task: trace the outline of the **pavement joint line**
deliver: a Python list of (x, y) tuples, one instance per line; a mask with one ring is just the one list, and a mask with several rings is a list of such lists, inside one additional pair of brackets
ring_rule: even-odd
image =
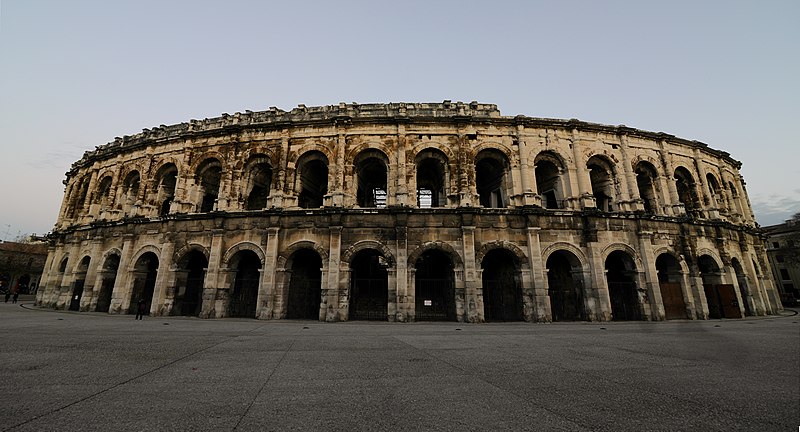
[[(100, 395), (129, 383), (135, 380), (172, 365), (200, 353), (211, 349), (221, 345), (239, 337), (243, 335), (236, 335), (225, 339), (219, 342), (188, 354), (137, 375), (99, 391), (42, 414), (38, 415), (9, 427), (2, 429), (3, 432), (12, 430), (20, 427), (39, 419), (61, 411)], [(243, 333), (250, 333), (263, 327), (267, 324), (249, 330)]]
[(487, 380), (483, 377), (477, 374), (468, 371), (463, 368), (452, 363), (444, 359), (438, 357), (426, 351), (395, 336), (393, 337), (402, 343), (409, 346), (415, 350), (421, 352), (429, 357), (446, 364), (455, 369), (459, 370), (465, 374), (474, 377), (488, 385), (498, 390), (502, 393), (506, 393), (511, 395), (523, 402), (524, 405), (534, 406), (535, 407), (543, 410), (578, 427), (590, 430), (587, 426), (573, 419), (545, 407), (534, 404), (521, 395), (511, 390), (503, 388)]
[(273, 376), (284, 360), (286, 356), (291, 350), (297, 339), (295, 338), (290, 345), (283, 354), (267, 378), (253, 398), (237, 422), (234, 426), (232, 430), (235, 431), (239, 426), (243, 420), (248, 414), (255, 402), (266, 387), (269, 382)]

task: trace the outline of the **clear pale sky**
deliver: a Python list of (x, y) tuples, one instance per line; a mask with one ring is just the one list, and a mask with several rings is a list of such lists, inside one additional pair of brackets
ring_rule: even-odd
[(0, 239), (11, 239), (19, 233), (45, 233), (52, 229), (63, 197), (65, 172), (85, 151), (145, 128), (273, 106), (288, 110), (300, 104), (312, 106), (340, 103), (476, 101), (497, 104), (503, 115), (566, 118), (666, 132), (726, 151), (744, 164), (742, 170), (758, 221), (764, 226), (781, 222), (800, 209), (800, 144), (797, 131), (800, 115), (800, 1), (397, 1), (84, 1), (1, 0), (0, 5)]

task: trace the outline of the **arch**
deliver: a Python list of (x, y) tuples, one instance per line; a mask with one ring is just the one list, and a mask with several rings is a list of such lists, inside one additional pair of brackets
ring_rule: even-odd
[(226, 311), (227, 317), (256, 318), (258, 292), (260, 287), (261, 271), (263, 267), (263, 260), (253, 249), (247, 248), (240, 248), (233, 253), (230, 257), (227, 268), (233, 275), (233, 279), (231, 283)]
[[(152, 250), (152, 247), (145, 246), (140, 252), (135, 260), (132, 260), (133, 265), (130, 271), (132, 272), (129, 306), (129, 313), (135, 313), (143, 310), (145, 315), (151, 310), (153, 301), (157, 276), (160, 265), (158, 254)], [(141, 306), (138, 304), (142, 302)]]
[(645, 213), (653, 214), (658, 212), (660, 200), (661, 188), (658, 179), (659, 175), (656, 166), (651, 162), (647, 160), (642, 160), (635, 164), (634, 171), (636, 178), (637, 187), (641, 200), (642, 198)]
[(412, 147), (411, 153), (414, 154), (414, 161), (417, 162), (421, 154), (430, 150), (441, 153), (447, 161), (452, 161), (457, 159), (456, 155), (451, 148), (449, 144), (445, 144), (437, 141), (424, 141), (416, 144)]
[(674, 174), (679, 202), (684, 205), (688, 215), (694, 217), (699, 217), (700, 201), (696, 189), (696, 184), (694, 179), (689, 170), (682, 166), (678, 166), (675, 170)]
[(210, 250), (206, 247), (201, 244), (197, 243), (187, 243), (179, 248), (173, 253), (172, 262), (175, 265), (179, 265), (180, 261), (185, 255), (191, 251), (195, 250), (203, 254), (207, 261), (210, 257)]
[(266, 155), (258, 152), (250, 157), (244, 166), (244, 181), (242, 184), (243, 188), (244, 206), (245, 210), (260, 210), (266, 208), (269, 197), (272, 191), (272, 185), (275, 179), (272, 160)]
[(359, 155), (365, 152), (375, 151), (384, 155), (388, 164), (389, 159), (387, 155), (392, 152), (391, 148), (378, 141), (365, 141), (367, 142), (362, 142), (354, 146), (347, 151), (345, 155), (345, 160), (351, 161), (355, 161)]
[(316, 208), (324, 206), (324, 197), (328, 194), (329, 168), (329, 159), (325, 154), (317, 150), (312, 150), (304, 153), (299, 157), (296, 165), (295, 178), (295, 191), (298, 196), (298, 205), (303, 208)]
[(161, 250), (157, 246), (153, 245), (144, 245), (137, 250), (132, 256), (132, 258), (130, 261), (131, 265), (128, 270), (132, 272), (135, 268), (135, 264), (141, 257), (143, 255), (148, 252), (152, 252), (157, 258), (160, 256)]
[(501, 240), (487, 242), (482, 244), (480, 248), (476, 252), (476, 263), (482, 262), (486, 254), (496, 249), (503, 249), (508, 251), (515, 256), (516, 259), (522, 268), (527, 267), (528, 259), (523, 250), (514, 243), (512, 242)]
[(459, 253), (451, 246), (447, 243), (438, 240), (434, 241), (426, 242), (414, 249), (408, 256), (408, 263), (409, 267), (413, 268), (416, 262), (422, 254), (430, 250), (439, 250), (449, 255), (452, 260), (456, 268), (463, 268), (463, 260)]
[(230, 268), (231, 259), (232, 259), (234, 255), (241, 251), (248, 250), (254, 252), (260, 261), (262, 269), (265, 262), (265, 254), (261, 248), (261, 247), (254, 243), (249, 241), (242, 241), (235, 244), (228, 249), (223, 256), (222, 264), (222, 268)]
[(616, 251), (624, 252), (626, 254), (632, 259), (632, 263), (635, 268), (643, 268), (642, 263), (640, 258), (638, 254), (634, 248), (626, 244), (622, 243), (612, 243), (604, 248), (601, 254), (604, 260), (607, 260), (608, 256), (612, 253)]
[(614, 211), (617, 199), (620, 195), (618, 178), (615, 164), (606, 155), (593, 155), (587, 160), (586, 167), (589, 173), (592, 194), (595, 198), (597, 209), (608, 212)]
[(542, 259), (546, 262), (551, 254), (557, 251), (562, 250), (567, 251), (574, 255), (578, 259), (580, 264), (583, 269), (587, 269), (586, 268), (588, 261), (586, 256), (580, 248), (570, 243), (566, 242), (556, 242), (551, 244), (544, 249), (542, 253)]
[(329, 256), (327, 250), (320, 245), (310, 240), (300, 240), (286, 247), (279, 255), (277, 259), (277, 267), (280, 269), (284, 269), (291, 256), (300, 249), (311, 249), (321, 256), (323, 268), (326, 268), (329, 261)]
[(493, 148), (487, 148), (477, 153), (475, 157), (475, 178), (476, 190), (479, 196), (479, 201), (481, 206), (489, 208), (506, 208), (509, 204), (509, 197), (513, 195), (513, 190), (510, 177), (511, 167), (510, 161), (507, 155), (501, 151)]
[(159, 214), (163, 216), (170, 213), (172, 201), (174, 200), (177, 184), (177, 180), (179, 172), (177, 166), (173, 162), (168, 162), (161, 165), (156, 172), (155, 179), (157, 189), (156, 192), (156, 202), (159, 206)]
[(552, 150), (545, 150), (538, 153), (534, 160), (534, 173), (536, 181), (538, 195), (541, 197), (542, 207), (549, 209), (555, 209), (564, 208), (564, 200), (566, 197), (566, 185), (562, 178), (566, 168), (566, 160), (556, 152)]
[(101, 208), (105, 207), (109, 204), (110, 194), (112, 189), (113, 179), (111, 175), (102, 176), (97, 189), (97, 193), (94, 199), (95, 203), (100, 205)]
[(396, 262), (395, 258), (390, 249), (384, 244), (377, 241), (369, 240), (362, 240), (355, 243), (349, 247), (341, 254), (341, 261), (349, 264), (355, 254), (363, 250), (372, 249), (379, 251), (386, 261), (389, 267), (394, 267)]
[(413, 267), (415, 302), (415, 321), (456, 321), (455, 270), (453, 263), (453, 257), (441, 248), (427, 248), (419, 254), (414, 255)]
[(385, 258), (378, 249), (370, 248), (363, 248), (351, 255), (350, 267), (349, 320), (373, 320), (386, 321), (388, 317), (388, 304), (389, 300), (388, 273)]
[(545, 261), (548, 286), (548, 294), (550, 302), (551, 317), (552, 321), (572, 321), (583, 320), (587, 318), (586, 308), (584, 304), (584, 279), (583, 264), (578, 256), (570, 250), (563, 248), (550, 250)]
[(207, 157), (200, 162), (195, 171), (195, 184), (200, 187), (201, 202), (199, 204), (199, 212), (204, 213), (213, 211), (216, 207), (217, 199), (219, 195), (223, 172), (223, 166), (219, 159), (211, 157)]
[(103, 254), (101, 260), (101, 267), (99, 271), (100, 276), (99, 281), (100, 284), (97, 301), (95, 307), (95, 312), (107, 312), (109, 311), (115, 283), (119, 268), (121, 257), (121, 252), (117, 248), (113, 248)]
[(301, 247), (290, 254), (287, 261), (290, 267), (288, 271), (289, 279), (286, 306), (286, 317), (290, 319), (308, 319), (319, 320), (321, 316), (322, 294), (322, 273), (323, 261), (322, 257), (315, 249), (308, 247)]
[(447, 196), (450, 186), (450, 160), (446, 154), (441, 150), (437, 148), (426, 147), (415, 155), (414, 161), (416, 169), (416, 173), (415, 177), (416, 181), (417, 206), (421, 208), (439, 207), (443, 207), (447, 205)]
[(521, 263), (518, 256), (509, 249), (497, 247), (488, 251), (481, 260), (481, 278), (485, 321), (523, 321), (523, 303)]
[(665, 312), (665, 317), (667, 320), (674, 319), (684, 319), (688, 318), (688, 313), (684, 296), (684, 272), (679, 259), (672, 251), (665, 251), (656, 255), (656, 259), (655, 263), (661, 296), (662, 302)]
[(362, 207), (385, 207), (388, 194), (388, 183), (389, 159), (387, 155), (380, 150), (374, 149), (366, 149), (357, 154), (354, 160), (354, 182), (356, 186), (356, 194), (357, 204)]
[(629, 247), (622, 244), (617, 244), (605, 249), (610, 251), (604, 260), (605, 264), (606, 278), (611, 302), (612, 316), (613, 320), (642, 320), (641, 304), (638, 293), (637, 278), (637, 266), (633, 255), (628, 251)]

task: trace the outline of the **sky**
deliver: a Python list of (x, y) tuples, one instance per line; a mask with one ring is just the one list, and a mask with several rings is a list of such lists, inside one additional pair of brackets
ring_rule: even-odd
[(214, 1), (0, 0), (0, 240), (10, 240), (22, 234), (43, 234), (53, 229), (63, 197), (65, 172), (86, 151), (142, 129), (274, 106), (288, 111), (300, 104), (314, 106), (350, 103), (474, 101), (497, 104), (503, 115), (560, 118), (634, 127), (700, 141), (743, 162), (742, 172), (758, 222), (764, 226), (780, 223), (800, 210), (800, 143), (796, 132), (800, 111), (800, 1), (501, 1)]

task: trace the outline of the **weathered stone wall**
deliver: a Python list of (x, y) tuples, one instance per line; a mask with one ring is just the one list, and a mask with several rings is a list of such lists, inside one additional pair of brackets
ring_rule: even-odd
[[(573, 319), (604, 320), (621, 317), (620, 307), (633, 308), (632, 319), (665, 319), (661, 271), (680, 287), (686, 318), (708, 318), (706, 293), (711, 285), (734, 285), (738, 310), (751, 314), (775, 313), (780, 307), (737, 163), (726, 153), (670, 135), (576, 121), (501, 116), (494, 105), (453, 103), (399, 104), (348, 105), (240, 114), (148, 130), (90, 151), (68, 171), (64, 197), (38, 302), (53, 307), (68, 307), (78, 280), (83, 287), (79, 309), (98, 310), (98, 297), (111, 313), (128, 312), (141, 284), (152, 286), (151, 314), (177, 314), (187, 288), (188, 256), (196, 250), (207, 262), (202, 274), (202, 299), (194, 314), (205, 317), (226, 317), (246, 278), (240, 263), (249, 250), (259, 259), (258, 294), (247, 316), (269, 319), (290, 316), (299, 251), (310, 251), (321, 260), (319, 320), (348, 320), (353, 300), (352, 260), (362, 250), (378, 254), (386, 274), (385, 313), (388, 320), (413, 321), (419, 311), (417, 274), (426, 251), (441, 251), (452, 267), (449, 319), (474, 322), (505, 317), (483, 303), (499, 301), (482, 277), (483, 272), (497, 274), (497, 261), (485, 258), (500, 251), (513, 264), (518, 318), (530, 321), (551, 321), (558, 289), (548, 282), (548, 259), (553, 253), (570, 261), (571, 289), (581, 310)], [(657, 268), (656, 261), (664, 254), (674, 257), (672, 271)], [(611, 281), (606, 272), (618, 265), (626, 281)], [(635, 286), (626, 301), (619, 300), (617, 288)], [(148, 274), (145, 265), (157, 257), (158, 269)]]

